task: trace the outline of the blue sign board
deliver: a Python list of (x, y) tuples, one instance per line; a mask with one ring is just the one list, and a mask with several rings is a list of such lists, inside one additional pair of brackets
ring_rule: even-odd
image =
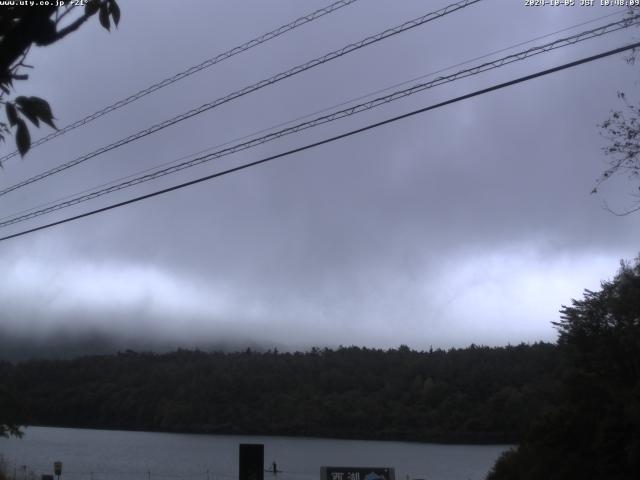
[(394, 468), (384, 467), (321, 467), (321, 480), (395, 480), (395, 472)]

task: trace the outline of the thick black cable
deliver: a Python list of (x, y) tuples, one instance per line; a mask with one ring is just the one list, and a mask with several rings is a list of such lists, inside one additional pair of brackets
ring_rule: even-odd
[[(358, 0), (340, 0), (328, 6), (298, 18), (289, 23), (215, 56), (170, 77), (162, 80), (128, 97), (115, 102), (85, 117), (55, 131), (35, 141), (30, 145), (32, 149), (50, 140), (86, 124), (111, 112), (140, 99), (147, 95), (234, 56), (282, 35), (292, 30), (351, 4)], [(19, 152), (17, 150), (0, 157), (0, 165), (8, 159), (17, 156)]]
[(623, 9), (616, 12), (596, 17), (584, 22), (576, 24), (506, 47), (440, 69), (363, 95), (339, 103), (287, 121), (246, 134), (241, 136), (187, 155), (133, 173), (72, 194), (7, 215), (0, 217), (0, 229), (5, 220), (29, 214), (40, 209), (42, 211), (46, 207), (59, 205), (63, 202), (75, 199), (81, 195), (88, 194), (104, 187), (109, 187), (133, 178), (139, 175), (146, 174), (160, 168), (169, 166), (192, 157), (196, 157), (212, 150), (218, 149), (232, 144), (276, 129), (350, 104), (416, 81), (424, 79), (460, 66), (466, 65), (474, 61), (484, 59), (496, 54), (545, 38), (610, 17), (627, 13), (627, 10)]
[(431, 12), (378, 33), (314, 59), (234, 92), (191, 110), (171, 118), (70, 161), (10, 186), (0, 190), (0, 196), (41, 180), (68, 169), (107, 152), (115, 149), (192, 117), (270, 85), (341, 57), (355, 51), (460, 10), (484, 0), (461, 0), (436, 11)]
[(345, 138), (422, 113), (517, 84), (597, 60), (629, 50), (640, 47), (640, 42), (631, 44), (538, 72), (482, 89), (397, 116), (356, 129), (313, 143), (232, 168), (173, 186), (77, 215), (9, 235), (0, 238), (0, 242), (35, 232), (134, 203), (203, 182), (265, 163), (280, 158), (304, 151)]
[(70, 196), (68, 200), (62, 201), (40, 209), (31, 209), (28, 213), (11, 215), (0, 219), (0, 229), (88, 201), (168, 175), (232, 154), (296, 133), (360, 113), (407, 97), (428, 89), (485, 72), (550, 51), (617, 31), (638, 23), (640, 15), (633, 17), (585, 31), (516, 53), (441, 77), (428, 82), (417, 84), (405, 89), (341, 110), (259, 137), (204, 155), (140, 176), (132, 175), (128, 180), (97, 190), (90, 190), (86, 193), (75, 196)]

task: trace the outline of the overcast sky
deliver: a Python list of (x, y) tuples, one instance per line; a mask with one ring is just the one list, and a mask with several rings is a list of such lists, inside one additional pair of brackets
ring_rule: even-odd
[[(629, 66), (619, 55), (458, 103), (276, 161), (92, 217), (0, 243), (0, 328), (42, 337), (61, 328), (77, 332), (97, 330), (135, 338), (167, 339), (186, 345), (229, 340), (292, 348), (345, 344), (388, 347), (404, 344), (417, 348), (554, 341), (559, 308), (614, 274), (620, 259), (633, 259), (639, 252), (640, 213), (620, 218), (602, 208), (603, 199), (619, 209), (632, 203), (626, 178), (604, 187), (601, 196), (589, 194), (606, 165), (598, 126), (620, 103), (615, 94), (622, 89), (634, 100), (640, 97), (638, 67)], [(616, 11), (619, 7), (524, 7), (524, 0), (487, 0), (231, 102), (91, 160), (68, 171), (0, 198), (1, 217), (197, 152), (355, 98)], [(19, 84), (17, 93), (48, 98), (61, 127), (150, 85), (327, 4), (329, 0), (180, 1), (120, 0), (123, 21), (109, 34), (93, 18), (81, 30), (49, 48), (33, 48), (27, 61), (35, 66), (29, 81)], [(199, 73), (33, 150), (24, 160), (8, 160), (0, 174), (0, 186), (5, 187), (171, 117), (355, 41), (447, 5), (449, 0), (362, 0)], [(1, 230), (4, 235), (267, 156), (487, 86), (638, 40), (640, 30), (632, 28), (443, 86), (345, 120), (341, 120), (38, 219)], [(495, 58), (615, 20), (614, 16), (490, 57)], [(14, 149), (11, 141), (1, 147), (4, 154)], [(32, 130), (35, 139), (49, 132)]]

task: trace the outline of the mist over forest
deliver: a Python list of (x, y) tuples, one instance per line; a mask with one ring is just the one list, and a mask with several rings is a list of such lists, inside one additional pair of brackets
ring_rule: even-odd
[(160, 337), (120, 334), (103, 330), (98, 330), (79, 332), (69, 329), (58, 329), (43, 335), (30, 335), (25, 332), (17, 332), (0, 328), (0, 361), (19, 362), (34, 359), (70, 359), (82, 356), (93, 355), (109, 355), (128, 350), (144, 352), (166, 353), (180, 348), (185, 349), (199, 349), (205, 351), (217, 351), (226, 352), (241, 351), (250, 348), (255, 351), (264, 351), (275, 348), (283, 351), (288, 349), (285, 345), (275, 344), (264, 345), (249, 339), (236, 339), (225, 337), (217, 338), (215, 337), (185, 341)]

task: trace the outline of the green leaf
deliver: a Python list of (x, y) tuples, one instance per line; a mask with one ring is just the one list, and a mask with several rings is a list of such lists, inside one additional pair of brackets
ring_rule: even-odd
[(17, 123), (16, 138), (16, 142), (19, 152), (22, 157), (27, 153), (31, 145), (31, 141), (29, 132), (25, 122), (21, 119), (18, 119)]
[(53, 43), (56, 39), (57, 32), (56, 31), (56, 23), (51, 19), (38, 17), (38, 20), (34, 26), (33, 30), (33, 39), (35, 44), (40, 46), (44, 46)]
[(6, 109), (6, 115), (10, 125), (12, 126), (16, 125), (16, 124), (18, 120), (18, 115), (14, 104), (9, 102), (7, 102), (5, 107)]
[(110, 30), (109, 9), (106, 3), (103, 3), (100, 5), (99, 20), (101, 24), (105, 29)]
[(39, 121), (38, 117), (33, 114), (33, 113), (22, 108), (17, 109), (26, 117), (37, 127), (39, 127)]
[(34, 110), (39, 119), (56, 130), (57, 128), (53, 122), (53, 114), (49, 104), (46, 100), (38, 97), (33, 96), (28, 98), (29, 99)]
[(117, 27), (119, 23), (121, 14), (120, 8), (115, 0), (110, 0), (109, 6), (109, 10), (114, 23)]
[(99, 0), (89, 0), (85, 5), (85, 14), (86, 16), (90, 16), (94, 14), (99, 10), (100, 4)]
[(50, 107), (47, 101), (41, 98), (33, 96), (29, 97), (20, 96), (16, 98), (16, 102), (19, 106), (22, 113), (37, 126), (39, 126), (38, 119), (55, 129), (58, 129), (53, 122), (53, 115)]
[(29, 98), (21, 96), (16, 98), (16, 103), (18, 106), (20, 112), (26, 117), (35, 125), (39, 128), (39, 122), (38, 117)]

